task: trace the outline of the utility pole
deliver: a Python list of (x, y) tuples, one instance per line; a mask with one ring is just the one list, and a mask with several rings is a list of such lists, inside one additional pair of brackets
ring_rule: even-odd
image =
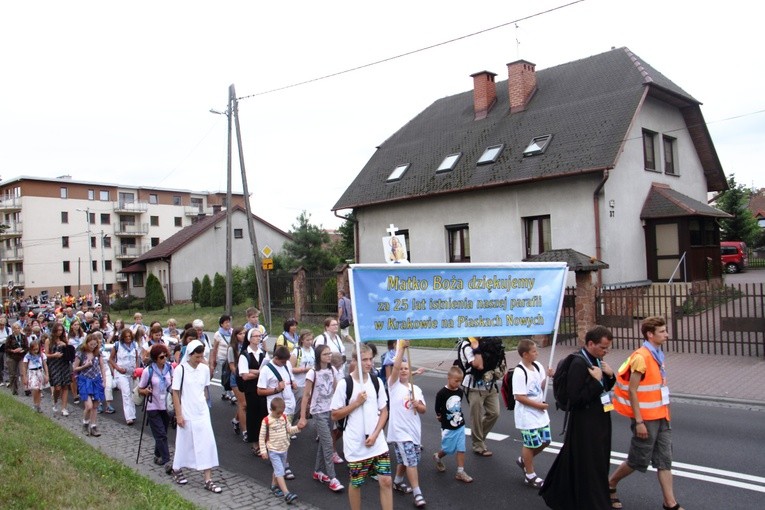
[(232, 316), (233, 301), (232, 262), (232, 104), (235, 99), (234, 84), (229, 86), (229, 93), (228, 104), (226, 113), (228, 129), (227, 160), (227, 182), (226, 205), (226, 296), (226, 314)]

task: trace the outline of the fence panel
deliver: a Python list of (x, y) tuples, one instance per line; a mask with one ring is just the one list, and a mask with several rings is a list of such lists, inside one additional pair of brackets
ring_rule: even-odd
[(329, 316), (337, 316), (337, 281), (336, 274), (331, 272), (323, 273), (308, 273), (306, 276), (306, 289), (307, 295), (308, 313), (312, 315)]
[(271, 311), (273, 324), (280, 324), (279, 318), (284, 317), (290, 317), (294, 316), (295, 303), (294, 296), (293, 276), (289, 271), (279, 270), (268, 272), (268, 283), (270, 294)]

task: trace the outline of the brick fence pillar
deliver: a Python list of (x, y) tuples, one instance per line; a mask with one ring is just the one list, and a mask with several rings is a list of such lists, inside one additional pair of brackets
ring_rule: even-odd
[(307, 312), (308, 308), (307, 289), (307, 281), (306, 270), (301, 266), (292, 271), (293, 279), (294, 318), (299, 322), (302, 322), (302, 315)]
[(590, 271), (578, 271), (574, 273), (576, 278), (575, 301), (575, 313), (577, 332), (577, 336), (580, 344), (584, 346), (585, 333), (596, 324), (596, 288), (593, 284)]
[(348, 274), (349, 264), (341, 264), (335, 268), (337, 285), (337, 291), (343, 290), (345, 292), (345, 296), (350, 298), (350, 284), (348, 278)]

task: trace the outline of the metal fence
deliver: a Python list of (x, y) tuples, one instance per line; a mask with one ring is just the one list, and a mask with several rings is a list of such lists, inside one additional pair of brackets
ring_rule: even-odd
[(576, 312), (576, 287), (566, 287), (562, 307), (560, 320), (556, 342), (559, 344), (570, 345), (577, 345), (578, 340), (577, 335)]
[(268, 284), (270, 295), (272, 321), (276, 324), (281, 324), (277, 318), (294, 316), (295, 303), (294, 294), (293, 276), (289, 271), (279, 270), (274, 271), (268, 271)]
[(306, 277), (307, 311), (308, 315), (318, 315), (325, 316), (337, 314), (337, 275), (333, 272), (317, 272), (313, 273), (307, 273)]
[(640, 328), (640, 321), (647, 316), (658, 315), (666, 318), (670, 340), (664, 349), (671, 352), (757, 356), (765, 355), (765, 284), (726, 285), (702, 282), (702, 283), (653, 284), (626, 288), (600, 289), (596, 298), (597, 322), (612, 329), (614, 336), (614, 347), (621, 349), (634, 349), (640, 346), (643, 340)]

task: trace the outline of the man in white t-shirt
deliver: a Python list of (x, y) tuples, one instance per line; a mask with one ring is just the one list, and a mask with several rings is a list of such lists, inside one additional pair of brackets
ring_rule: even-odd
[(337, 421), (347, 418), (343, 435), (344, 451), (350, 475), (350, 482), (348, 491), (351, 510), (361, 510), (361, 488), (371, 470), (378, 475), (381, 509), (392, 510), (392, 486), (389, 451), (383, 429), (388, 417), (387, 396), (381, 383), (374, 384), (370, 375), (373, 357), (371, 349), (365, 345), (360, 345), (362, 377), (359, 376), (359, 370), (355, 370), (350, 378), (353, 387), (350, 399), (346, 400), (348, 379), (344, 378), (338, 382), (331, 404), (331, 419)]

